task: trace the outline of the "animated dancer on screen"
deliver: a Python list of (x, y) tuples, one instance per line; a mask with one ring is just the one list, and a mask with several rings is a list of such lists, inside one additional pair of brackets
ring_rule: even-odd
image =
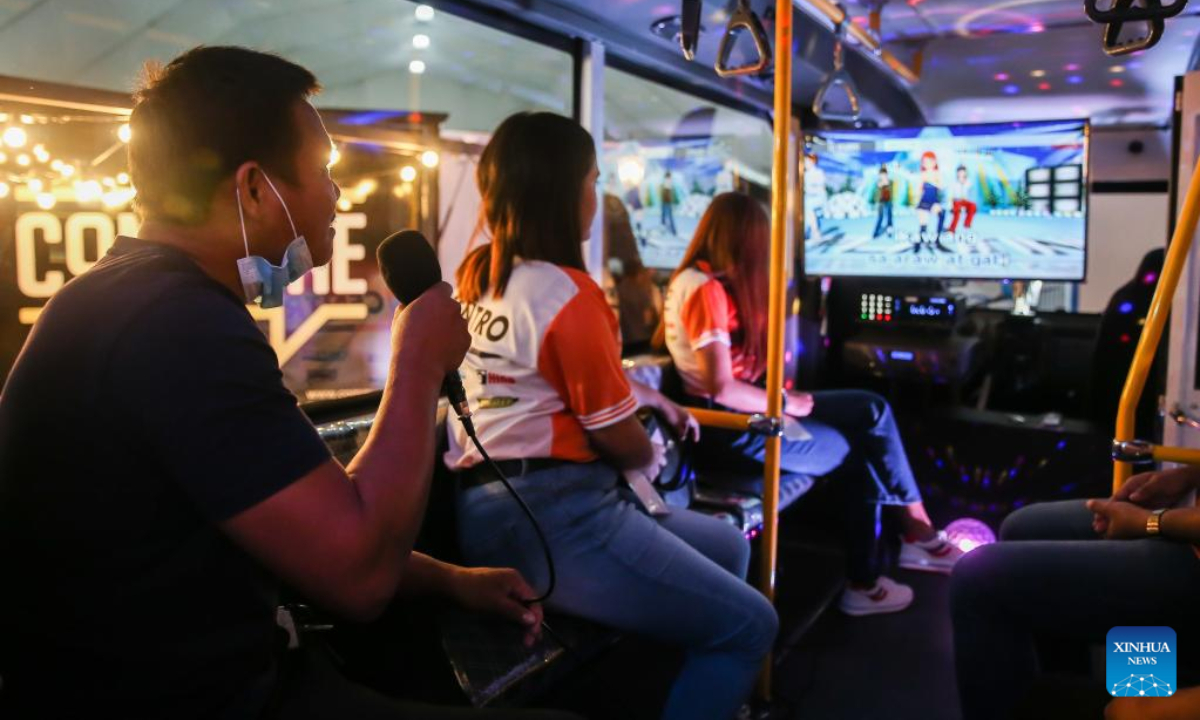
[(673, 236), (677, 235), (673, 212), (674, 205), (678, 202), (673, 184), (671, 171), (667, 171), (664, 176), (662, 183), (660, 192), (661, 212), (661, 223), (665, 231), (666, 230)]
[(892, 192), (892, 184), (886, 166), (880, 166), (877, 182), (877, 207), (878, 217), (872, 239), (878, 238), (884, 231), (894, 233), (893, 219)]
[[(941, 178), (936, 155), (931, 151), (926, 151), (921, 157), (920, 165), (921, 169), (920, 177), (922, 190), (917, 209), (919, 227), (918, 242), (914, 246), (914, 251), (919, 251), (922, 245), (929, 243), (935, 244), (940, 249), (945, 249), (940, 242), (940, 237), (943, 229), (945, 213), (944, 209), (940, 202)], [(937, 217), (937, 232), (931, 237), (927, 236), (926, 231), (928, 226), (931, 212)]]
[(951, 186), (950, 195), (952, 202), (952, 219), (948, 229), (951, 234), (955, 234), (961, 212), (965, 212), (964, 229), (970, 229), (978, 206), (970, 200), (971, 194), (971, 188), (968, 179), (968, 172), (965, 166), (959, 165), (956, 171), (956, 180)]
[(828, 193), (824, 171), (818, 165), (818, 157), (814, 154), (805, 154), (804, 192), (804, 207), (806, 239), (818, 242), (823, 238), (820, 226), (820, 219), (823, 215)]

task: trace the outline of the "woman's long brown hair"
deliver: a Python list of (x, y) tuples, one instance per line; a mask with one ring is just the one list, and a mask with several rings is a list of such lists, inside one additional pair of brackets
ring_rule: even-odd
[(456, 275), (459, 300), (473, 304), (491, 289), (496, 297), (502, 297), (511, 276), (515, 258), (544, 261), (581, 270), (585, 269), (581, 246), (584, 230), (580, 211), (583, 184), (595, 161), (595, 146), (591, 135), (574, 120), (548, 112), (513, 114), (500, 124), (483, 152), (477, 170), (477, 182), (482, 198), (482, 222), (491, 233), (491, 242), (467, 254)]
[[(696, 267), (699, 262), (708, 262), (713, 272), (731, 291), (740, 321), (741, 341), (746, 367), (755, 378), (765, 370), (770, 225), (769, 217), (759, 202), (742, 193), (728, 192), (714, 198), (699, 223), (692, 240), (679, 267), (672, 275), (672, 280), (686, 269)], [(661, 322), (653, 342), (659, 348), (665, 346), (665, 324)]]

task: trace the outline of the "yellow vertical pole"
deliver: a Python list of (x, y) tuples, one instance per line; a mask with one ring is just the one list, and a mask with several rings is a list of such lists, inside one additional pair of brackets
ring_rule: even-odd
[[(1200, 163), (1196, 163), (1159, 280), (1121, 397), (1118, 411), (1114, 441), (1134, 440), (1136, 409), (1142, 394), (1170, 311), (1170, 307), (1190, 251), (1200, 215)], [(1124, 462), (1114, 462), (1113, 493), (1132, 475), (1132, 464)]]
[[(789, 198), (788, 187), (789, 149), (792, 109), (792, 59), (793, 11), (792, 0), (777, 0), (776, 15), (774, 98), (774, 146), (772, 176), (769, 302), (766, 388), (768, 397), (767, 413), (769, 417), (781, 418), (784, 365), (784, 334), (787, 269), (785, 263), (788, 224), (792, 221), (788, 214)], [(770, 601), (774, 603), (778, 540), (778, 517), (781, 438), (773, 436), (768, 438), (766, 445), (763, 494), (764, 508), (764, 524), (761, 545), (761, 590)], [(768, 656), (759, 685), (760, 694), (765, 700), (771, 697), (771, 660)]]

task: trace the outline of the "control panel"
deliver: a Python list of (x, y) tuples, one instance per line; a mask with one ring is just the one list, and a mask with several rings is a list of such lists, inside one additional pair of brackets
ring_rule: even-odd
[(962, 305), (961, 299), (954, 296), (924, 296), (881, 293), (861, 293), (858, 323), (874, 326), (901, 325), (911, 328), (918, 327), (947, 330), (954, 327), (958, 319)]

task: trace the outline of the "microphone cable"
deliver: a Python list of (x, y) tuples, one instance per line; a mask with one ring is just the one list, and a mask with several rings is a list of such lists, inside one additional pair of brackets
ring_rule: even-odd
[(515, 501), (520, 507), (532, 526), (542, 547), (548, 572), (548, 584), (546, 590), (536, 598), (520, 601), (526, 606), (542, 603), (551, 596), (556, 586), (556, 572), (549, 544), (540, 525), (531, 509), (512, 485), (497, 463), (489, 456), (476, 434), (473, 422), (469, 414), (458, 414), (458, 418), (471, 441), (485, 462)]

